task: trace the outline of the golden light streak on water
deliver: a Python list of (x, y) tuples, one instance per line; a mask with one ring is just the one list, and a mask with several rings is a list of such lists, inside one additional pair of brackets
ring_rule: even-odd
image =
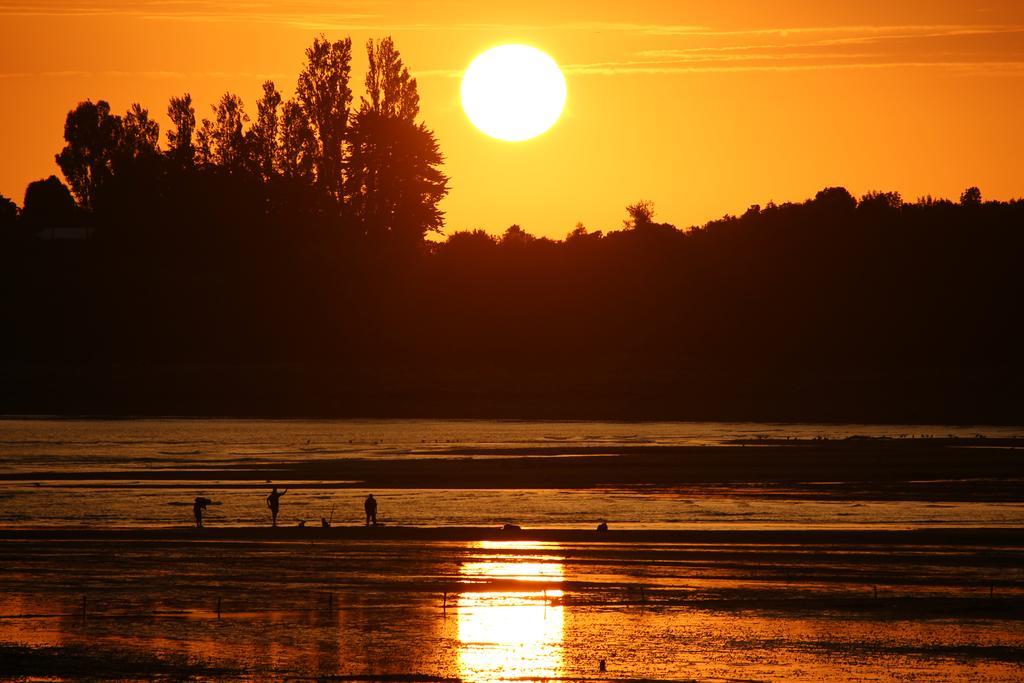
[(556, 558), (529, 556), (518, 562), (515, 556), (501, 553), (539, 548), (540, 544), (505, 542), (483, 542), (478, 547), (494, 552), (481, 560), (463, 563), (460, 568), (460, 575), (470, 582), (508, 582), (512, 589), (461, 593), (457, 600), (457, 616), (459, 649), (457, 661), (459, 675), (464, 679), (480, 681), (554, 677), (564, 674), (564, 609), (561, 603), (563, 590), (540, 587), (526, 590), (515, 582), (543, 582), (544, 586), (563, 581), (563, 564)]

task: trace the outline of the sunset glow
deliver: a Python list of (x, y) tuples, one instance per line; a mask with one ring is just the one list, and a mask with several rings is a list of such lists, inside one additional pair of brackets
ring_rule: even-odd
[[(97, 2), (0, 2), (0, 74), (7, 100), (19, 103), (0, 112), (0, 144), (9, 160), (0, 167), (0, 193), (21, 202), (27, 183), (59, 171), (54, 164), (67, 112), (83, 99), (107, 99), (117, 113), (139, 101), (161, 125), (161, 143), (169, 126), (165, 113), (169, 97), (191, 92), (198, 118), (207, 117), (226, 89), (239, 95), (253, 116), (263, 79), (272, 78), (288, 99), (310, 40), (321, 32), (331, 39), (353, 37), (353, 84), (360, 85), (367, 65), (361, 47), (367, 39), (392, 35), (420, 88), (422, 118), (438, 135), (453, 190), (444, 201), (446, 231), (480, 228), (496, 235), (514, 222), (535, 235), (562, 238), (577, 222), (602, 231), (620, 226), (624, 204), (645, 197), (657, 202), (659, 218), (683, 227), (743, 211), (753, 203), (801, 201), (827, 185), (845, 185), (856, 197), (871, 190), (894, 190), (911, 200), (923, 195), (954, 198), (975, 183), (993, 200), (1019, 195), (1024, 137), (1005, 135), (1016, 127), (1024, 91), (1024, 4), (1002, 0), (977, 8), (954, 2), (856, 3), (701, 3), (523, 2), (508, 6), (454, 2), (346, 5), (324, 0), (249, 3), (242, 12), (234, 2)], [(570, 95), (556, 128), (526, 144), (495, 144), (468, 122), (461, 100), (462, 76), (473, 59), (496, 44), (535, 45), (557, 59)]]
[(1024, 343), (1024, 165), (1024, 0), (897, 2), (520, 0), (510, 3), (290, 0), (0, 0), (0, 311), (0, 672), (10, 680), (378, 680), (382, 681), (1021, 680), (1024, 660)]

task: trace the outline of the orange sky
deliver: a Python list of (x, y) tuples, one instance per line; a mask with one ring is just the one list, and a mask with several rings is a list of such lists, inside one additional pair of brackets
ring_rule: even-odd
[[(164, 121), (169, 96), (191, 91), (200, 118), (225, 89), (240, 93), (252, 113), (262, 80), (270, 76), (289, 95), (307, 46), (318, 31), (335, 38), (350, 34), (360, 47), (355, 65), (360, 92), (365, 39), (391, 34), (420, 84), (423, 118), (439, 135), (453, 189), (445, 204), (448, 230), (480, 227), (496, 233), (515, 222), (536, 234), (562, 237), (579, 221), (596, 230), (619, 227), (625, 204), (644, 198), (656, 201), (658, 218), (684, 226), (744, 210), (749, 204), (804, 199), (825, 185), (843, 184), (857, 195), (872, 189), (898, 190), (909, 200), (923, 194), (957, 196), (966, 185), (979, 184), (986, 197), (1007, 199), (1024, 193), (1024, 1), (1002, 0), (974, 3), (931, 0), (837, 3), (815, 1), (653, 2), (520, 0), (504, 4), (466, 0), (245, 0), (0, 0), (0, 153), (0, 192), (21, 203), (26, 182), (55, 172), (65, 114), (80, 100), (105, 98), (120, 112), (137, 100)], [(504, 143), (486, 137), (471, 126), (460, 109), (458, 76), (477, 53), (502, 42), (526, 42), (549, 52), (565, 69), (570, 93), (562, 120), (546, 134), (526, 143)]]

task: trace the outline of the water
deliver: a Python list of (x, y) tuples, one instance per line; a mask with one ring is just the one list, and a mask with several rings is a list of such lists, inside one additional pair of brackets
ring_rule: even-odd
[(815, 425), (761, 423), (488, 421), (484, 420), (165, 420), (39, 420), (0, 420), (0, 472), (74, 470), (82, 472), (111, 469), (144, 471), (149, 468), (228, 467), (273, 463), (291, 459), (316, 460), (386, 457), (435, 457), (456, 448), (549, 447), (554, 445), (643, 446), (721, 445), (737, 439), (765, 438), (794, 439), (865, 437), (953, 436), (1024, 437), (1024, 427), (972, 427), (904, 425)]
[[(118, 665), (145, 672), (149, 657), (177, 663), (173, 678), (221, 679), (193, 667), (219, 667), (244, 680), (280, 680), (292, 677), (418, 675), (456, 677), (468, 682), (594, 680), (602, 658), (612, 680), (1020, 680), (1024, 638), (1016, 615), (1000, 605), (1018, 605), (1024, 592), (1019, 550), (1002, 567), (997, 556), (968, 549), (906, 547), (894, 558), (892, 549), (773, 546), (561, 544), (547, 543), (157, 543), (65, 542), (0, 543), (0, 643), (64, 648), (87, 661), (73, 665), (77, 677), (103, 672), (96, 667)], [(987, 598), (988, 582), (999, 582), (998, 599)], [(107, 671), (101, 678), (146, 679)]]
[[(934, 546), (861, 541), (831, 546), (812, 540), (776, 545), (750, 533), (745, 540), (720, 544), (344, 541), (285, 535), (280, 542), (210, 541), (197, 532), (168, 540), (106, 540), (84, 532), (74, 540), (0, 540), (0, 677), (241, 680), (421, 674), (482, 683), (553, 680), (796, 680), (1007, 681), (1024, 679), (1024, 548), (978, 544)], [(1014, 495), (1020, 484), (1002, 481), (1012, 494), (989, 499), (917, 494), (904, 482), (881, 497), (870, 485), (775, 485), (763, 482), (679, 486), (603, 484), (594, 488), (502, 489), (503, 458), (535, 448), (538, 468), (571, 461), (583, 446), (598, 454), (622, 448), (695, 445), (713, 450), (736, 439), (958, 436), (1017, 437), (1024, 429), (673, 423), (445, 421), (13, 420), (0, 422), (0, 527), (116, 528), (181, 527), (192, 524), (191, 500), (199, 494), (215, 499), (206, 519), (210, 526), (268, 525), (267, 481), (252, 478), (253, 468), (283, 477), (299, 462), (319, 463), (322, 476), (287, 480), (281, 524), (333, 515), (334, 524), (360, 524), (365, 485), (351, 474), (353, 463), (396, 459), (493, 460), (494, 483), (486, 488), (430, 487), (374, 488), (385, 524), (421, 526), (521, 524), (526, 527), (590, 528), (601, 518), (616, 529), (689, 528), (759, 529), (961, 527), (1024, 527), (1024, 502)], [(992, 482), (970, 481), (966, 488), (983, 488)]]
[[(495, 460), (495, 484), (500, 483), (502, 453), (525, 448), (543, 449), (544, 457), (572, 457), (573, 449), (589, 447), (599, 454), (603, 448), (661, 446), (720, 446), (738, 439), (842, 439), (852, 436), (907, 438), (911, 436), (1012, 437), (1024, 435), (1022, 428), (759, 424), (755, 423), (672, 423), (461, 421), (9, 420), (0, 422), (0, 526), (92, 528), (186, 526), (192, 523), (191, 500), (200, 494), (217, 502), (206, 513), (209, 526), (266, 525), (270, 517), (264, 501), (270, 482), (242, 476), (255, 466), (271, 471), (297, 463), (342, 461), (331, 478), (281, 482), (289, 491), (282, 502), (281, 524), (316, 523), (327, 516), (336, 524), (360, 524), (365, 487), (345, 476), (344, 460), (429, 458)], [(534, 527), (592, 528), (601, 519), (616, 528), (898, 528), (940, 526), (1021, 526), (1024, 522), (1024, 501), (947, 502), (915, 499), (876, 500), (866, 496), (808, 495), (807, 490), (750, 486), (626, 487), (609, 481), (604, 487), (565, 490), (425, 488), (374, 489), (381, 504), (380, 518), (385, 524), (420, 526), (488, 526), (512, 523)], [(202, 474), (204, 469), (217, 469), (216, 475)]]

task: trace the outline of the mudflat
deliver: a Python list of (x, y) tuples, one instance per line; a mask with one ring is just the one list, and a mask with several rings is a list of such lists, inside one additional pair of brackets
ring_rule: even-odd
[(1016, 680), (1024, 671), (1024, 546), (1020, 531), (974, 529), (870, 532), (589, 531), (550, 529), (509, 533), (477, 528), (331, 528), (327, 529), (115, 530), (78, 533), (56, 530), (6, 530), (0, 537), (0, 663), (8, 676), (50, 676), (62, 681), (106, 677), (141, 681), (153, 677), (214, 679), (435, 680), (493, 681), (574, 678), (600, 681), (599, 660), (604, 660), (613, 680), (745, 679)]
[(594, 531), (577, 529), (537, 528), (508, 529), (489, 527), (417, 527), (387, 526), (285, 527), (271, 528), (265, 527), (92, 529), (30, 528), (0, 529), (0, 541), (161, 542), (193, 542), (236, 541), (290, 543), (375, 542), (461, 542), (628, 544), (738, 544), (756, 546), (780, 544), (854, 546), (900, 546), (904, 545), (957, 546), (1009, 549), (1024, 548), (1024, 528), (937, 528), (897, 530), (889, 529), (776, 529), (766, 530), (732, 529), (655, 529)]
[[(513, 680), (1019, 680), (1024, 674), (1024, 468), (1019, 430), (932, 429), (948, 436), (901, 435), (905, 428), (870, 426), (479, 422), (47, 421), (11, 422), (0, 452), (0, 672), (9, 677), (236, 680), (508, 681)], [(363, 526), (362, 500), (371, 491), (379, 501), (381, 526)], [(284, 492), (277, 528), (272, 528), (265, 499), (272, 484)], [(195, 529), (192, 502), (198, 496), (213, 501)]]

